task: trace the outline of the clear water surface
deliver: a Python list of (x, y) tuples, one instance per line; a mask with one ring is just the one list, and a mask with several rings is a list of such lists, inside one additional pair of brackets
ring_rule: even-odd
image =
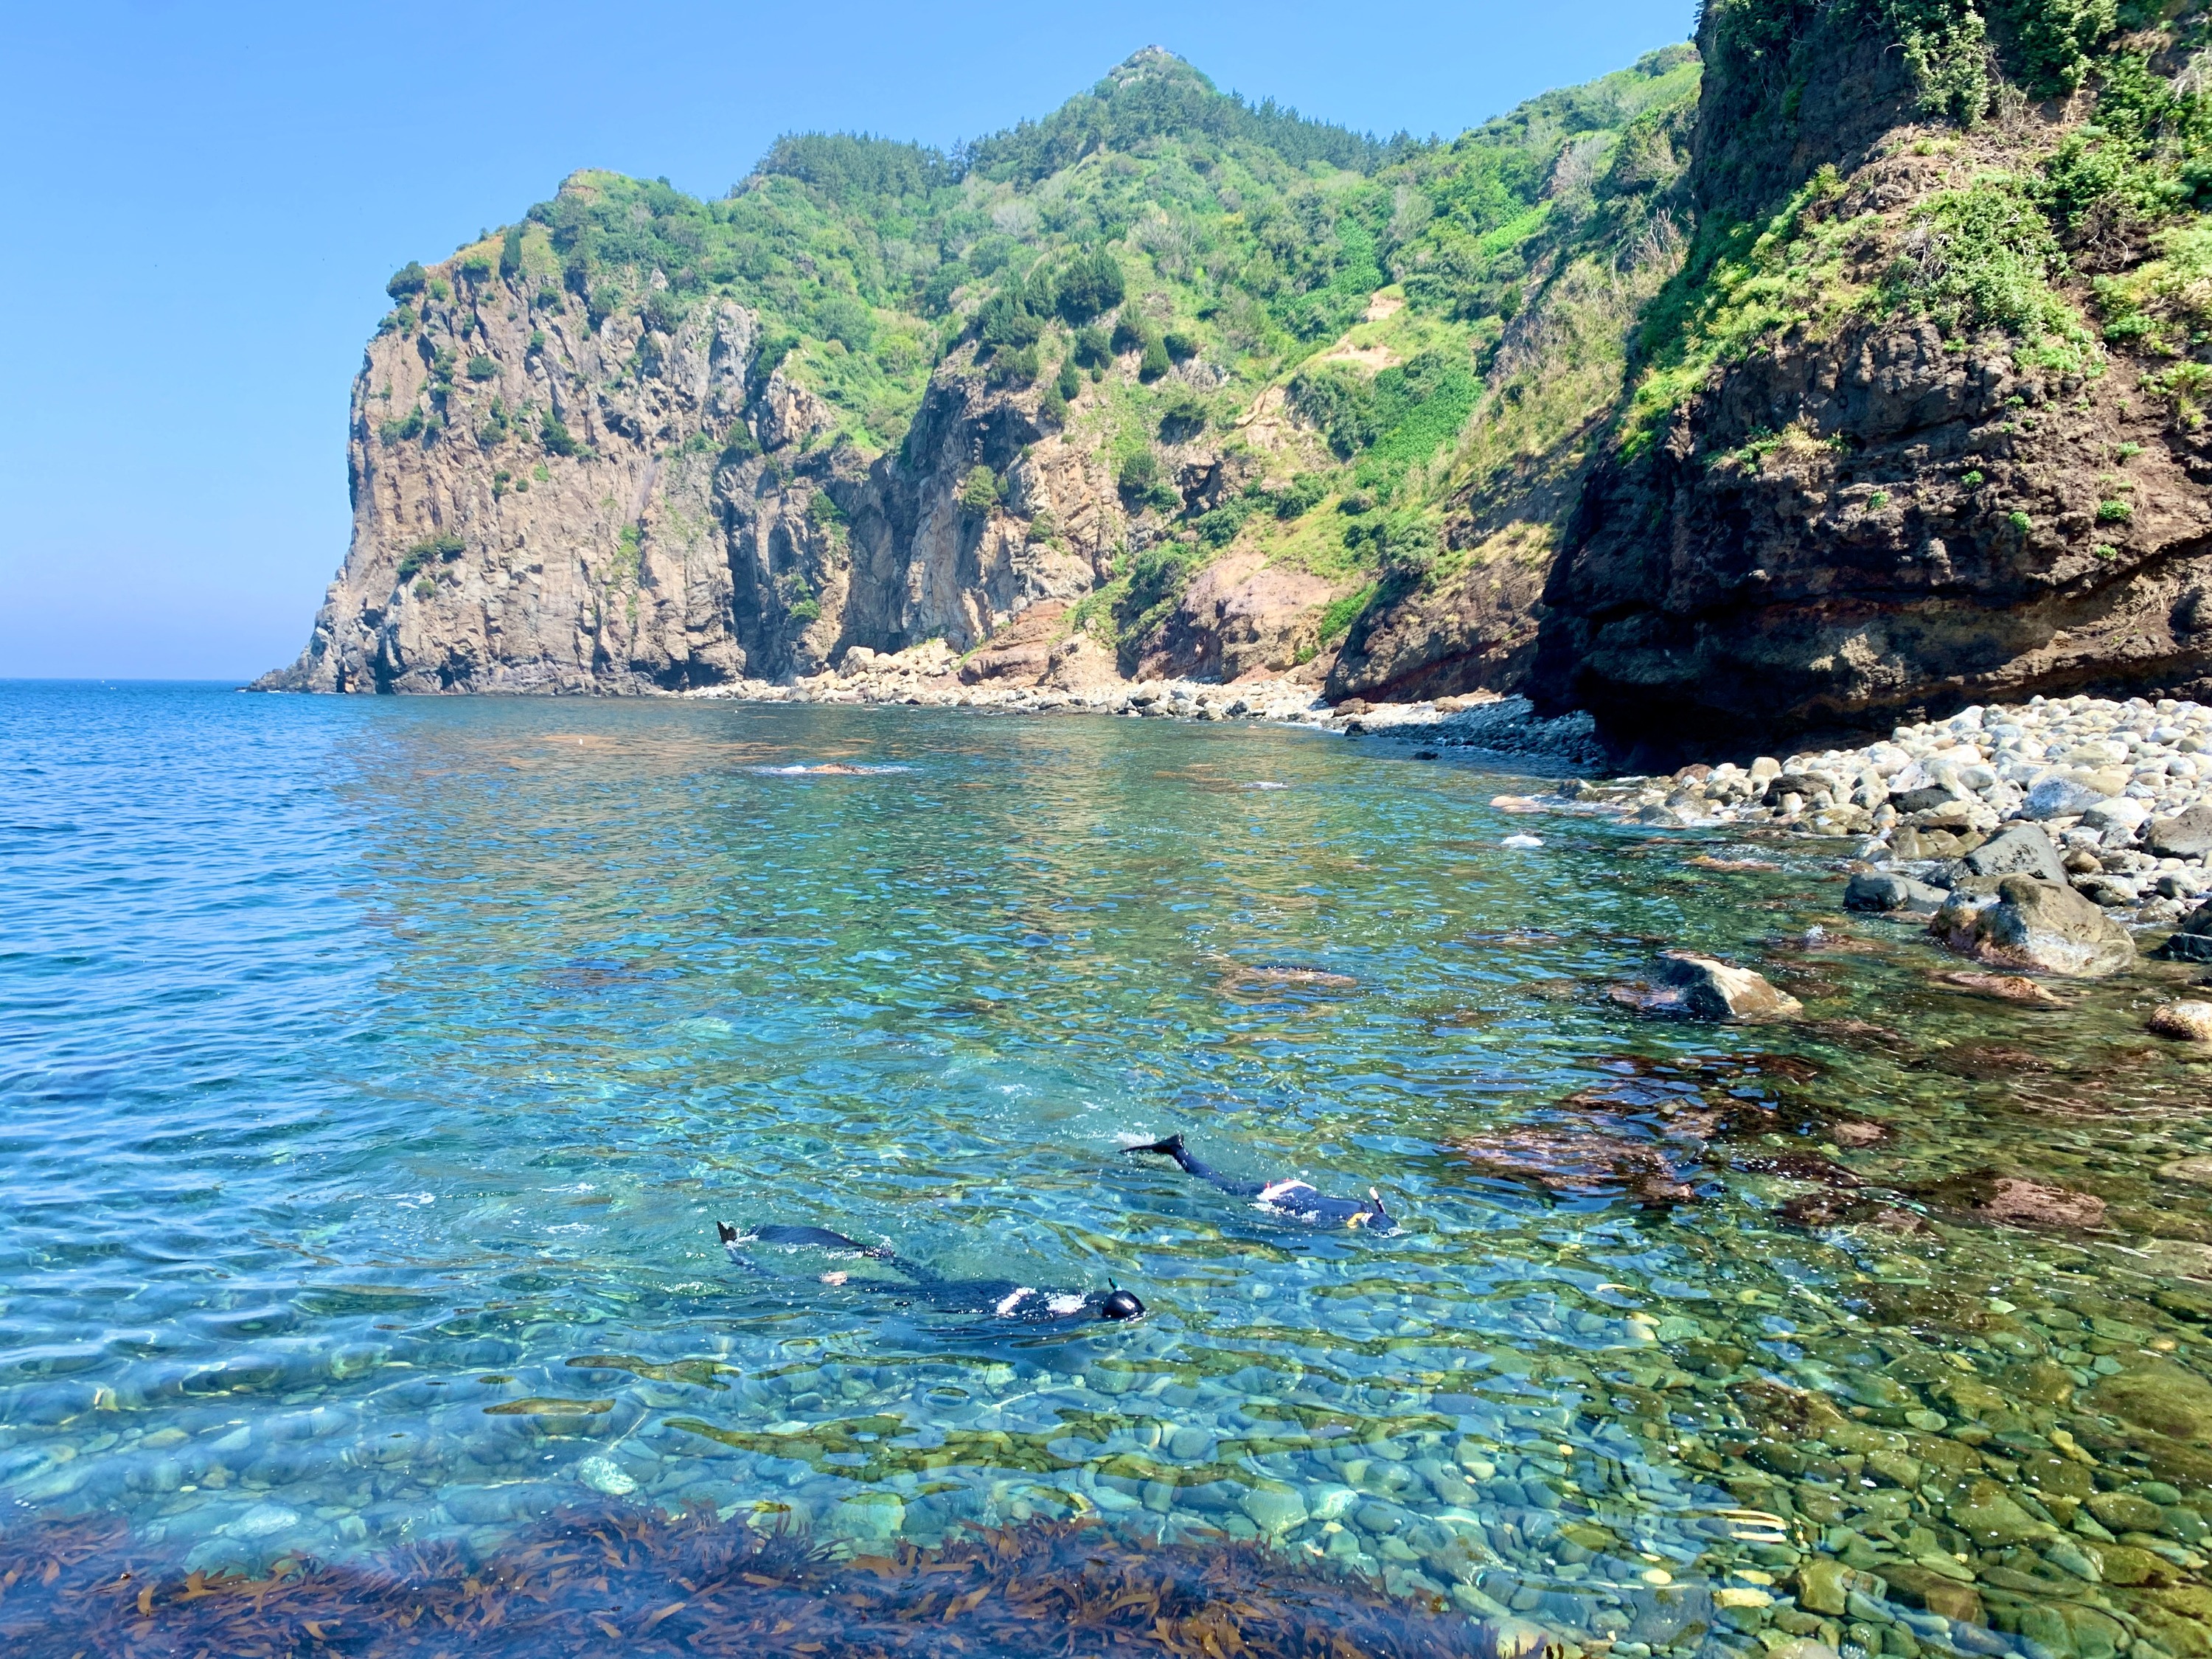
[[(2180, 1161), (2212, 1152), (2201, 1060), (2142, 1036), (2145, 976), (2022, 1007), (1943, 982), (1950, 961), (1900, 926), (1838, 916), (1839, 849), (1504, 815), (1487, 804), (1533, 781), (1305, 732), (1082, 717), (623, 702), (278, 700), (204, 687), (0, 684), (0, 1516), (109, 1509), (204, 1565), (365, 1551), (435, 1534), (495, 1540), (580, 1495), (778, 1516), (860, 1540), (934, 1540), (960, 1523), (1083, 1513), (1171, 1533), (1257, 1534), (1481, 1612), (1508, 1606), (1621, 1654), (1709, 1643), (1753, 1654), (1802, 1635), (1863, 1650), (2189, 1654), (2211, 1449), (2206, 1190)], [(716, 1245), (715, 1221), (827, 1225), (963, 1277), (1142, 1296), (1150, 1318), (1069, 1333), (1002, 1328), (903, 1301), (882, 1263), (757, 1249), (748, 1273)], [(1742, 1030), (1654, 1023), (1605, 994), (1674, 942), (1753, 961), (1808, 1001), (1807, 1022)], [(1121, 1146), (1176, 1130), (1224, 1171), (1382, 1194), (1406, 1229), (1390, 1238), (1301, 1230)], [(2098, 1231), (1996, 1228), (1925, 1198), (1929, 1182), (2023, 1166), (2110, 1206)], [(1793, 1224), (1780, 1206), (1836, 1191), (1834, 1167), (1893, 1191), (1859, 1216)], [(889, 770), (812, 776), (780, 769), (831, 761)]]

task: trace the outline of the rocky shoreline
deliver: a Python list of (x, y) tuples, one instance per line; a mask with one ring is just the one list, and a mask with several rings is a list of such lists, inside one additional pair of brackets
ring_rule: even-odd
[(1966, 710), (1946, 720), (1896, 727), (1890, 738), (1855, 748), (1683, 769), (1669, 776), (1571, 781), (1563, 789), (1567, 808), (1608, 812), (1659, 827), (1769, 826), (1812, 836), (1856, 840), (1855, 871), (1895, 879), (1854, 882), (1854, 908), (1936, 909), (1963, 884), (2030, 874), (2077, 894), (2115, 921), (2142, 929), (2178, 924), (2212, 887), (2212, 708), (2169, 698), (2118, 701), (2078, 696)]
[[(2212, 708), (2177, 699), (2035, 698), (2022, 706), (1971, 708), (1946, 720), (1896, 727), (1890, 738), (1858, 747), (1685, 767), (1668, 776), (1594, 776), (1606, 758), (1589, 716), (1540, 719), (1526, 699), (1486, 693), (1411, 703), (1325, 702), (1315, 686), (1285, 677), (1228, 684), (1179, 680), (1128, 683), (1104, 675), (1013, 686), (976, 678), (940, 641), (890, 656), (855, 649), (841, 669), (787, 684), (749, 681), (684, 694), (691, 700), (974, 708), (1014, 713), (1085, 713), (1206, 721), (1253, 720), (1418, 744), (1423, 758), (1455, 749), (1511, 757), (1517, 766), (1568, 775), (1549, 795), (1498, 798), (1508, 810), (1602, 814), (1668, 830), (1735, 826), (1856, 842), (1845, 902), (1856, 910), (1925, 914), (1952, 948), (1999, 966), (2065, 974), (2112, 973), (2131, 958), (2130, 930), (2182, 927), (2182, 942), (2162, 947), (2167, 956), (2212, 961), (2212, 906), (2199, 913), (2212, 880)], [(2000, 891), (2006, 878), (2026, 877), (2053, 890), (2050, 895)]]
[(1057, 674), (1041, 683), (1016, 684), (980, 675), (941, 641), (933, 640), (894, 654), (853, 648), (838, 668), (786, 683), (743, 680), (677, 694), (685, 700), (845, 705), (970, 708), (1022, 714), (1067, 713), (1208, 721), (1245, 720), (1296, 725), (1343, 735), (1394, 735), (1437, 748), (1459, 748), (1516, 756), (1541, 771), (1592, 772), (1603, 767), (1604, 751), (1587, 714), (1540, 719), (1526, 698), (1487, 691), (1412, 702), (1371, 702), (1358, 698), (1326, 702), (1317, 684), (1294, 677), (1254, 677), (1229, 684), (1185, 679), (1124, 681), (1109, 670)]

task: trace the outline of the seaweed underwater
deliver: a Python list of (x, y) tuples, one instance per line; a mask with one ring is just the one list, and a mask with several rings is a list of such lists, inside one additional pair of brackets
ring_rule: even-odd
[(763, 1528), (702, 1509), (679, 1515), (611, 1507), (560, 1511), (483, 1557), (453, 1541), (419, 1545), (341, 1565), (282, 1558), (259, 1576), (188, 1571), (146, 1547), (121, 1520), (100, 1516), (33, 1523), (0, 1536), (0, 1649), (17, 1659), (242, 1659), (278, 1656), (412, 1656), (526, 1655), (536, 1659), (609, 1650), (639, 1654), (841, 1656), (1145, 1654), (1206, 1659), (1360, 1659), (1360, 1656), (1489, 1659), (1536, 1645), (1474, 1622), (1449, 1608), (1409, 1604), (1356, 1578), (1289, 1560), (1255, 1542), (1152, 1543), (1090, 1521), (1047, 1521), (961, 1534), (933, 1548), (902, 1544), (896, 1555), (838, 1556), (802, 1533)]

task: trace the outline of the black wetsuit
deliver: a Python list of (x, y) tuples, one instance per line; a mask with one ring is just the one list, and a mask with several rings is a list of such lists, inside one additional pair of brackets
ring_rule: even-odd
[(907, 1283), (839, 1276), (830, 1281), (851, 1291), (884, 1297), (897, 1307), (926, 1307), (933, 1311), (1027, 1327), (1071, 1327), (1098, 1321), (1124, 1321), (1143, 1316), (1144, 1305), (1132, 1293), (1118, 1289), (1085, 1292), (1027, 1285), (1011, 1279), (945, 1279), (927, 1267), (899, 1255), (888, 1246), (870, 1247), (830, 1230), (808, 1226), (765, 1225), (744, 1234), (718, 1222), (718, 1233), (733, 1263), (758, 1272), (759, 1266), (739, 1252), (740, 1244), (754, 1243), (789, 1249), (811, 1248), (881, 1261), (906, 1276)]
[(1270, 1182), (1237, 1180), (1219, 1174), (1189, 1154), (1179, 1133), (1156, 1142), (1125, 1148), (1125, 1153), (1151, 1153), (1171, 1158), (1185, 1172), (1234, 1195), (1251, 1198), (1261, 1207), (1308, 1224), (1359, 1230), (1379, 1236), (1399, 1232), (1398, 1222), (1389, 1214), (1378, 1195), (1371, 1191), (1367, 1202), (1327, 1196), (1303, 1182), (1290, 1180)]

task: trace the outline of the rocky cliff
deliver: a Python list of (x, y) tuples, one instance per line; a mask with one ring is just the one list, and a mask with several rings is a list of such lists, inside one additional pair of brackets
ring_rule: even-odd
[[(636, 316), (609, 318), (595, 331), (564, 295), (543, 304), (527, 280), (449, 283), (447, 300), (424, 299), (416, 329), (374, 341), (356, 386), (349, 447), (355, 524), (352, 548), (301, 659), (276, 684), (309, 690), (666, 690), (811, 672), (853, 643), (890, 648), (919, 637), (942, 637), (964, 648), (1036, 600), (1085, 593), (1127, 524), (1109, 479), (1037, 427), (1035, 398), (991, 393), (954, 368), (934, 379), (902, 450), (870, 459), (833, 428), (819, 398), (776, 368), (760, 375), (760, 317), (730, 301), (692, 311), (663, 334)], [(1054, 513), (1059, 533), (1041, 542), (996, 504), (963, 505), (962, 483), (977, 465), (1006, 475), (1015, 500)]]
[(1167, 53), (1144, 52), (1054, 115), (950, 157), (877, 140), (787, 138), (726, 199), (700, 203), (660, 184), (585, 172), (519, 223), (434, 265), (403, 269), (354, 391), (350, 440), (353, 543), (301, 659), (264, 685), (329, 690), (645, 691), (808, 676), (858, 647), (884, 653), (941, 640), (973, 678), (1286, 676), (1339, 687), (1447, 690), (1516, 680), (1533, 645), (1532, 602), (1580, 459), (1571, 441), (1619, 393), (1620, 317), (1674, 268), (1671, 230), (1601, 270), (1678, 166), (1662, 130), (1695, 92), (1696, 59), (1685, 47), (1528, 106), (1445, 146), (1378, 142), (1223, 94)]
[(1698, 43), (1546, 96), (1445, 144), (1377, 141), (1224, 95), (1167, 53), (1142, 52), (1058, 112), (948, 157), (875, 139), (789, 138), (726, 199), (700, 203), (660, 184), (584, 173), (501, 235), (401, 274), (354, 393), (354, 544), (302, 657), (265, 684), (325, 690), (669, 690), (808, 676), (847, 657), (943, 642), (969, 683), (1285, 677), (1371, 700), (1526, 688), (1548, 709), (1589, 708), (1622, 748), (1718, 751), (2041, 691), (2191, 687), (2212, 668), (2212, 42), (2198, 9), (2130, 18), (2075, 0), (1729, 0), (1705, 9)]
[(1700, 40), (1707, 65), (1696, 152), (1684, 185), (1699, 240), (1680, 278), (1645, 312), (1637, 386), (1578, 498), (1547, 582), (1534, 686), (1541, 702), (1592, 709), (1619, 741), (1664, 755), (1723, 750), (2045, 692), (2189, 688), (2212, 671), (2212, 469), (2193, 397), (2206, 335), (2192, 322), (2197, 159), (2206, 130), (2203, 15), (2191, 8), (2125, 33), (2109, 8), (1844, 5), (1818, 9), (1746, 1), (1707, 9)]

